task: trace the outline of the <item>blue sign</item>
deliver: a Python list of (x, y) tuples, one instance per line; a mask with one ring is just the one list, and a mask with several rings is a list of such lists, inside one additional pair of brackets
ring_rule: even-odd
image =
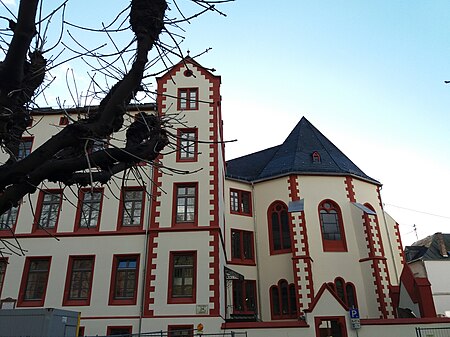
[(350, 318), (353, 319), (358, 319), (360, 318), (358, 309), (356, 308), (354, 308), (349, 310)]

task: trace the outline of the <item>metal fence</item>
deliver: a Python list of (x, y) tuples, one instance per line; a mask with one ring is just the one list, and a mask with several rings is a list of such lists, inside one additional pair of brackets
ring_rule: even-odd
[(429, 328), (423, 328), (420, 327), (416, 328), (416, 336), (419, 337), (450, 337), (450, 327)]
[(137, 334), (131, 334), (113, 335), (101, 336), (97, 335), (93, 336), (84, 336), (87, 337), (168, 337), (172, 336), (177, 337), (186, 337), (184, 336), (193, 337), (247, 337), (247, 332), (237, 332), (231, 331), (216, 333), (199, 333), (195, 332), (183, 335), (174, 334), (170, 332), (166, 331), (157, 331), (155, 332), (149, 332)]

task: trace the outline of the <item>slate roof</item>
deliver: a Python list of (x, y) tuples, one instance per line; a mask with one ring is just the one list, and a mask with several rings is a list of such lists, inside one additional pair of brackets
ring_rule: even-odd
[[(368, 176), (360, 169), (343, 153), (304, 117), (302, 118), (282, 144), (274, 147), (241, 157), (227, 161), (227, 166), (226, 177), (234, 179), (252, 182), (269, 179), (274, 177), (292, 174), (346, 175), (355, 176), (380, 185), (378, 181)], [(320, 154), (321, 163), (314, 163), (312, 154), (316, 151)]]
[(423, 260), (446, 260), (450, 259), (449, 255), (450, 249), (450, 234), (445, 234), (438, 232), (414, 243), (410, 246), (405, 246), (405, 255), (407, 262), (409, 262), (420, 259)]

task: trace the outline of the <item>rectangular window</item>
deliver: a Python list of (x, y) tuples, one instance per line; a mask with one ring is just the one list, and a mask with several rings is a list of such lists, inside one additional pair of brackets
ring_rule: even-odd
[(238, 190), (234, 189), (230, 189), (230, 205), (231, 213), (245, 215), (250, 216), (252, 215), (251, 202), (251, 193), (247, 191)]
[(197, 188), (196, 184), (176, 184), (175, 187), (175, 223), (196, 223), (196, 206), (197, 192)]
[(25, 265), (21, 285), (21, 290), (20, 290), (18, 306), (43, 306), (44, 304), (50, 267), (51, 257), (46, 257), (44, 258), (26, 258)]
[(76, 222), (77, 229), (98, 229), (100, 221), (101, 211), (101, 206), (103, 195), (103, 189), (81, 189), (79, 192), (79, 198), (77, 211)]
[(127, 337), (132, 335), (132, 327), (130, 326), (108, 326), (107, 329), (107, 336), (116, 336)]
[(182, 88), (178, 89), (178, 109), (181, 110), (198, 110), (198, 88)]
[(138, 280), (139, 259), (138, 255), (127, 256), (119, 255), (115, 255), (113, 261), (113, 268), (112, 272), (110, 296), (109, 305), (129, 305), (136, 304)]
[(94, 264), (94, 256), (70, 256), (69, 259), (68, 270), (66, 280), (64, 298), (63, 305), (89, 305), (90, 303), (93, 276)]
[(20, 160), (28, 156), (31, 152), (33, 141), (33, 137), (23, 137), (20, 142), (19, 145), (19, 149), (17, 157), (18, 160)]
[(196, 252), (171, 252), (169, 264), (169, 296), (168, 303), (195, 303), (196, 285)]
[(42, 229), (55, 231), (57, 226), (62, 198), (62, 190), (42, 190), (39, 195), (37, 209), (35, 219), (35, 223), (34, 230)]
[(0, 216), (0, 231), (5, 230), (13, 230), (16, 224), (18, 215), (19, 207), (21, 206), (16, 206), (18, 207), (13, 207), (11, 208)]
[(252, 280), (233, 280), (233, 313), (238, 313), (255, 314), (257, 306), (256, 305), (256, 281)]
[(233, 229), (231, 231), (231, 240), (232, 262), (237, 263), (247, 263), (254, 264), (254, 239), (253, 232)]
[(0, 258), (0, 297), (1, 299), (1, 295), (4, 282), (6, 271), (7, 264), (7, 260), (4, 258)]
[(143, 187), (128, 187), (122, 189), (121, 199), (120, 204), (119, 213), (119, 227), (134, 227), (138, 226), (142, 228), (144, 212), (145, 191)]
[(169, 325), (168, 328), (168, 337), (193, 337), (194, 328), (193, 325)]
[(197, 129), (179, 129), (177, 139), (177, 161), (196, 161), (198, 152), (197, 147)]

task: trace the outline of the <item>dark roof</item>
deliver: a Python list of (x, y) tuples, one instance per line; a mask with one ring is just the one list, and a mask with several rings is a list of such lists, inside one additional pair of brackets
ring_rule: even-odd
[(436, 260), (449, 259), (450, 245), (450, 234), (445, 234), (438, 232), (414, 243), (410, 246), (405, 246), (405, 255), (407, 262), (409, 262), (420, 259), (423, 260)]
[[(303, 117), (282, 144), (274, 147), (228, 161), (226, 176), (230, 178), (248, 181), (254, 181), (263, 180), (282, 175), (295, 174), (345, 175), (350, 175), (359, 177), (377, 184), (381, 183), (368, 176), (361, 170), (343, 153), (304, 117)], [(320, 156), (320, 162), (313, 162), (313, 152), (317, 152)]]

